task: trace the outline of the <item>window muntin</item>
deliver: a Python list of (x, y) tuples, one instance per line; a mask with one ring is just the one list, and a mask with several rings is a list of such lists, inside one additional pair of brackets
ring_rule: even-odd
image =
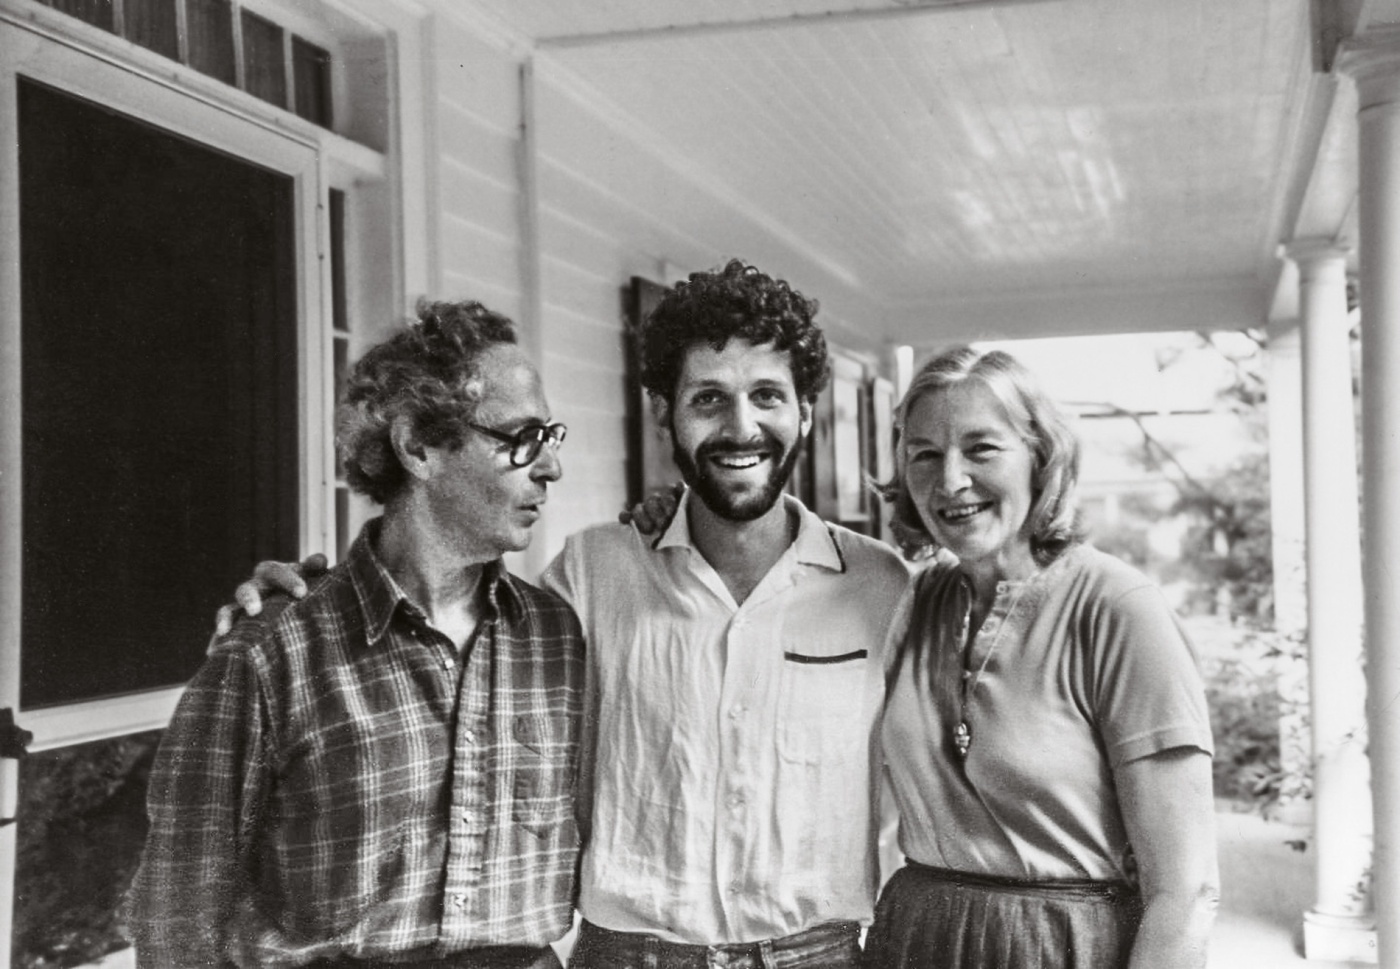
[(231, 86), (237, 86), (256, 97), (330, 130), (333, 116), (332, 52), (288, 30), (268, 17), (246, 9), (231, 0), (121, 0), (37, 0), (47, 6), (119, 36)]

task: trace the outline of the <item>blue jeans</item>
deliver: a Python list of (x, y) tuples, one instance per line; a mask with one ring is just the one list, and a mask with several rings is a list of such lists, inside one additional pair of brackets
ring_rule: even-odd
[(569, 969), (856, 969), (860, 959), (859, 925), (853, 921), (828, 922), (789, 936), (755, 942), (711, 945), (692, 945), (668, 942), (646, 934), (618, 932), (602, 928), (584, 920), (569, 960)]

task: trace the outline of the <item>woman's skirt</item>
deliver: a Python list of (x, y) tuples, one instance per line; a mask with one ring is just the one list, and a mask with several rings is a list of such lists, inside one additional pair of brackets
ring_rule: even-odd
[(1126, 967), (1141, 916), (1141, 900), (1136, 891), (1125, 884), (1089, 881), (1023, 881), (937, 869), (911, 862), (892, 877), (882, 893), (865, 943), (865, 969), (1115, 969)]

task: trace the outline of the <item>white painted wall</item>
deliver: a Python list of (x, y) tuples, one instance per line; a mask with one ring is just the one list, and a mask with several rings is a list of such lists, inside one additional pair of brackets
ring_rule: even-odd
[(432, 118), (436, 148), (435, 199), (431, 201), (436, 231), (435, 279), (438, 290), (432, 297), (443, 299), (475, 299), (516, 320), (522, 320), (523, 298), (521, 286), (518, 155), (520, 112), (518, 55), (450, 18), (435, 17), (430, 31), (435, 50), (435, 113)]

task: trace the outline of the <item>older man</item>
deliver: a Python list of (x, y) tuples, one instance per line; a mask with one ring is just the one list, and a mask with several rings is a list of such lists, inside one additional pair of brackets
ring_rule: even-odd
[(505, 572), (500, 556), (527, 546), (550, 484), (559, 479), (563, 426), (552, 422), (537, 372), (518, 348), (510, 321), (474, 303), (420, 305), (417, 320), (365, 354), (351, 372), (337, 434), (350, 485), (383, 505), (383, 516), (367, 524), (345, 559), (302, 600), (238, 628), (218, 642), (185, 693), (163, 742), (149, 788), (150, 836), (131, 894), (128, 918), (142, 967), (399, 967), (498, 969), (559, 965), (549, 944), (570, 928), (579, 837), (573, 807), (584, 667), (580, 624), (568, 605)]

